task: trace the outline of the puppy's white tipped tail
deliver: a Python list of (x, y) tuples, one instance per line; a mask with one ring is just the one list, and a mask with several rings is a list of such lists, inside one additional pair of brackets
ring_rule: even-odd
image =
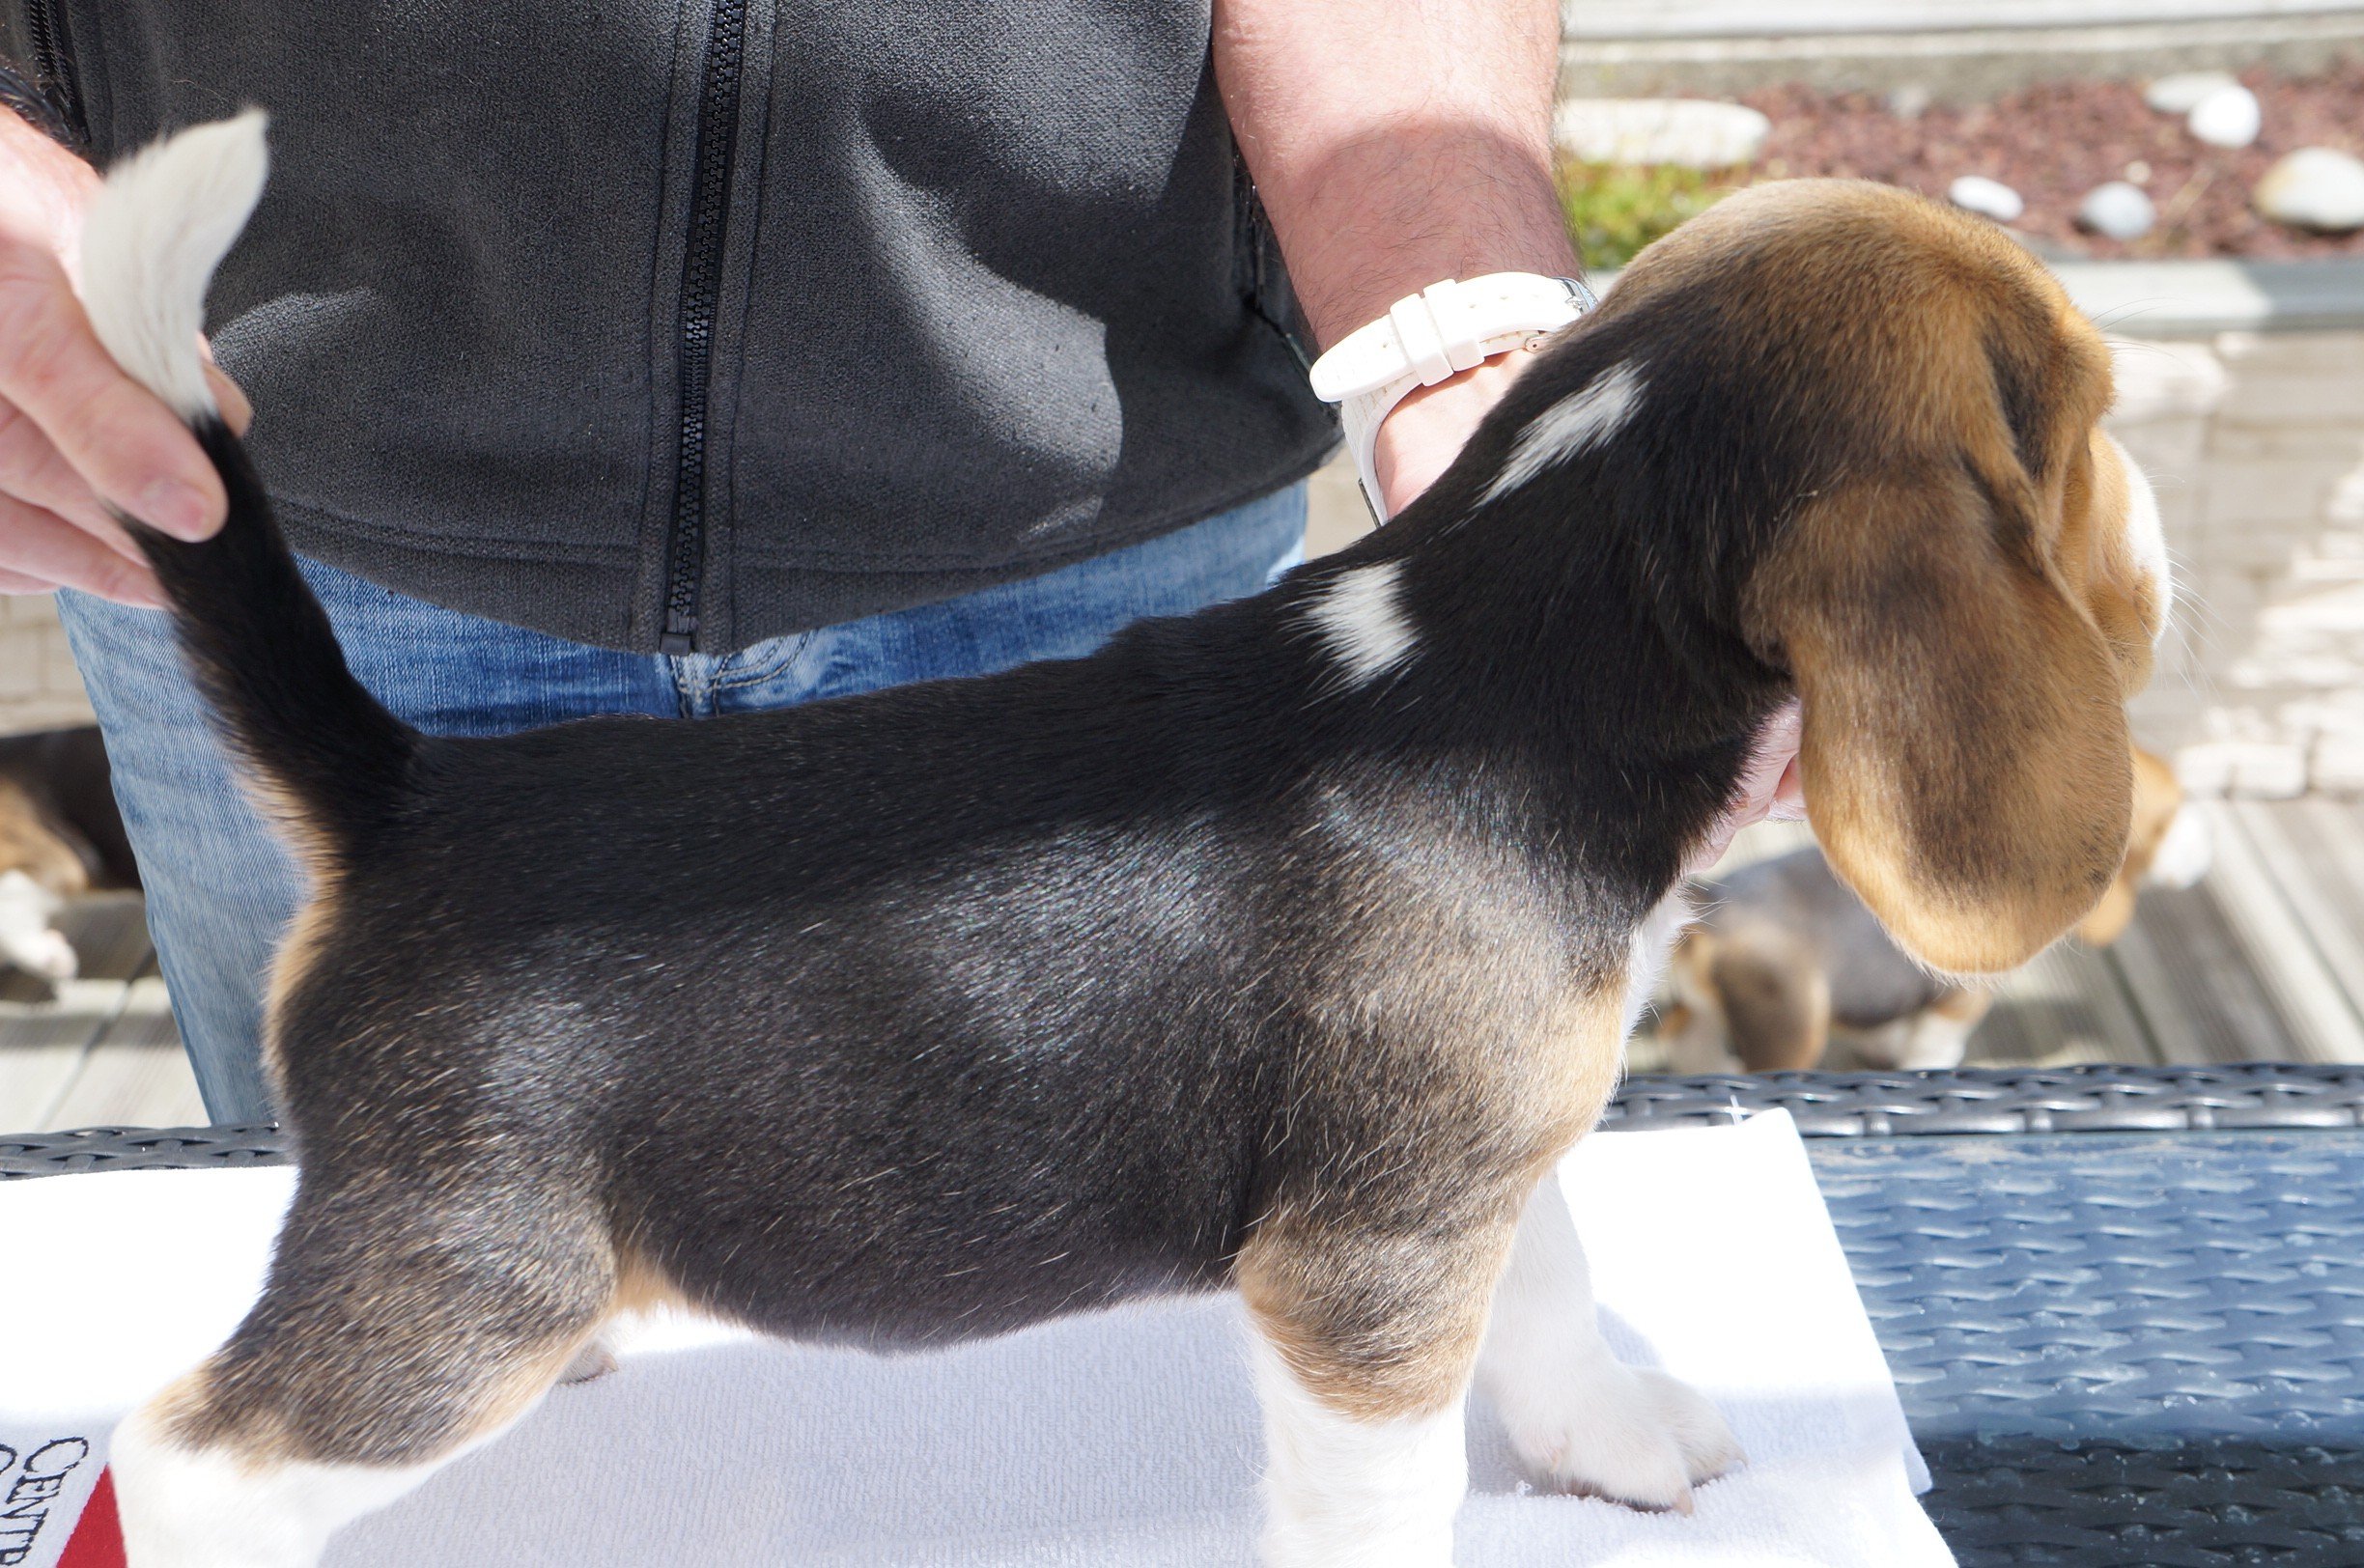
[(217, 413), (200, 348), (205, 297), (213, 271), (243, 227), (261, 195), (267, 175), (266, 115), (253, 109), (233, 118), (193, 127), (154, 144), (114, 167), (86, 217), (82, 245), (83, 304), (98, 338), (125, 371), (191, 423)]

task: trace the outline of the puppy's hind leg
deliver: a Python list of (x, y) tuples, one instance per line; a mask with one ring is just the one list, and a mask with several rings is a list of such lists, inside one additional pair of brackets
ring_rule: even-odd
[(1547, 1175), (1531, 1198), (1521, 1218), (1508, 1268), (1495, 1293), (1491, 1323), (1478, 1365), (1478, 1383), (1504, 1419), (1515, 1451), (1533, 1475), (1561, 1489), (1650, 1509), (1691, 1510), (1691, 1487), (1741, 1464), (1744, 1456), (1718, 1411), (1694, 1389), (1660, 1371), (1628, 1366), (1616, 1358), (1598, 1328), (1586, 1259), (1557, 1180)]
[(614, 1293), (608, 1240), (587, 1217), (517, 1213), (515, 1198), (459, 1203), (385, 1183), (380, 1191), (321, 1194), (306, 1181), (284, 1230), (267, 1291), (229, 1341), (203, 1365), (127, 1418), (115, 1435), (112, 1462), (129, 1568), (312, 1568), (336, 1528), (397, 1499), (449, 1461), (500, 1434), (540, 1397), (596, 1329)]

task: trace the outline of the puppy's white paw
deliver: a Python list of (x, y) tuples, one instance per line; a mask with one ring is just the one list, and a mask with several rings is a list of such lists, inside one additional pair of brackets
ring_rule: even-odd
[(1746, 1457), (1718, 1410), (1701, 1394), (1668, 1374), (1603, 1358), (1534, 1383), (1498, 1386), (1495, 1398), (1516, 1452), (1534, 1478), (1563, 1491), (1601, 1498), (1646, 1510), (1692, 1511), (1692, 1487), (1744, 1465)]
[(13, 965), (54, 983), (73, 978), (79, 968), (75, 953), (64, 936), (49, 925), (63, 907), (62, 899), (22, 871), (14, 868), (0, 873), (0, 965)]
[(0, 943), (0, 958), (44, 980), (58, 984), (73, 979), (79, 970), (77, 955), (67, 938), (54, 929), (38, 929), (10, 933)]

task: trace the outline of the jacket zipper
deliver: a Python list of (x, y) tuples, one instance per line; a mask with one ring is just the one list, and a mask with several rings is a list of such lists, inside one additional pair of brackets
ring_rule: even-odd
[(24, 16), (40, 89), (77, 144), (87, 144), (88, 134), (76, 84), (68, 67), (55, 12), (56, 0), (27, 0)]
[(744, 54), (746, 0), (718, 0), (704, 60), (691, 183), (691, 209), (678, 318), (677, 361), (680, 408), (674, 502), (665, 556), (666, 595), (660, 651), (684, 655), (696, 649), (700, 586), (706, 547), (706, 465), (713, 342)]

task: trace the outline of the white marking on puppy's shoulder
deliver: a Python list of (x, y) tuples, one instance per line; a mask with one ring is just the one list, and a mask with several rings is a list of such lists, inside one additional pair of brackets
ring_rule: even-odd
[(1400, 561), (1385, 561), (1345, 570), (1322, 589), (1305, 613), (1344, 669), (1350, 686), (1362, 686), (1406, 662), (1417, 646), (1418, 634), (1400, 602)]
[(1639, 366), (1629, 360), (1618, 364), (1534, 417), (1520, 433), (1508, 459), (1484, 491), (1480, 501), (1491, 501), (1531, 480), (1549, 467), (1612, 438), (1629, 420), (1645, 388)]

